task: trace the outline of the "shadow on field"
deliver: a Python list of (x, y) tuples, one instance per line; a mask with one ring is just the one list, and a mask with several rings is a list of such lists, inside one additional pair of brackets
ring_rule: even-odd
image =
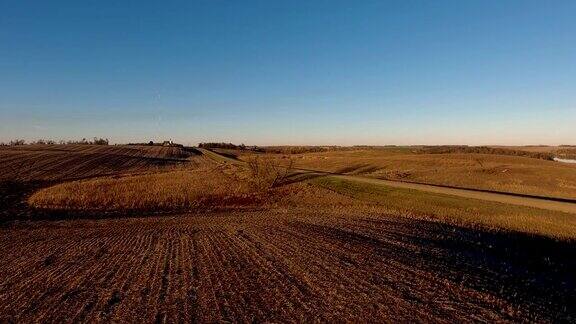
[(50, 183), (41, 181), (26, 182), (8, 181), (0, 181), (0, 224), (3, 224), (9, 221), (16, 220), (27, 220), (32, 218), (33, 210), (28, 205), (26, 201), (29, 196), (35, 191), (39, 189), (50, 185)]
[(335, 171), (334, 174), (338, 174), (343, 175), (347, 174), (350, 175), (360, 175), (373, 173), (382, 169), (384, 168), (375, 165), (365, 164), (354, 164), (356, 165), (352, 165), (341, 168)]
[[(0, 181), (0, 226), (4, 227), (15, 221), (63, 220), (78, 219), (99, 219), (119, 217), (140, 217), (144, 211), (90, 211), (60, 210), (40, 209), (34, 208), (28, 205), (27, 200), (32, 194), (38, 190), (57, 184), (60, 181), (31, 181), (27, 182), (19, 181)], [(168, 210), (170, 211), (146, 211), (146, 215), (152, 215), (173, 214), (180, 211)]]
[(339, 174), (348, 174), (353, 173), (361, 169), (370, 166), (367, 164), (353, 164), (355, 165), (346, 166), (336, 170), (334, 173)]
[(311, 171), (298, 171), (300, 172), (293, 173), (285, 177), (282, 181), (280, 185), (287, 185), (305, 181), (310, 180), (321, 177), (326, 177), (327, 175), (328, 174)]
[[(576, 258), (576, 242), (557, 241), (543, 237), (532, 236), (521, 233), (490, 232), (478, 229), (467, 229), (431, 221), (406, 219), (393, 217), (386, 219), (371, 219), (364, 218), (338, 225), (312, 224), (305, 222), (293, 222), (292, 225), (315, 237), (324, 237), (325, 240), (351, 247), (358, 255), (369, 256), (359, 260), (349, 260), (350, 252), (337, 251), (343, 259), (354, 263), (356, 267), (380, 267), (379, 262), (387, 264), (397, 262), (417, 272), (431, 273), (433, 278), (451, 282), (451, 286), (464, 287), (494, 295), (513, 304), (529, 309), (532, 315), (545, 316), (546, 320), (571, 322), (576, 320)], [(381, 278), (383, 283), (391, 282), (396, 285), (396, 273), (390, 273)], [(502, 312), (497, 305), (493, 305), (495, 311)], [(542, 321), (541, 316), (530, 320)]]
[[(417, 225), (417, 229), (427, 233), (420, 238), (411, 237), (412, 242), (417, 242), (422, 246), (439, 246), (444, 252), (439, 257), (430, 255), (426, 256), (433, 270), (440, 272), (444, 269), (450, 269), (444, 273), (454, 281), (478, 290), (487, 290), (503, 299), (516, 303), (526, 302), (536, 309), (546, 309), (554, 319), (576, 320), (576, 310), (571, 308), (576, 302), (576, 258), (569, 257), (576, 254), (576, 242), (557, 241), (553, 239), (521, 233), (490, 232), (476, 229), (469, 229), (431, 222), (422, 222)], [(459, 269), (469, 270), (463, 272)]]

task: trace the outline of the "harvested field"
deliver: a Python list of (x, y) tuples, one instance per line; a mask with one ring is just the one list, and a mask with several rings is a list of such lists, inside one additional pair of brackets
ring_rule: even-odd
[(5, 261), (0, 264), (0, 311), (2, 321), (29, 322), (89, 321), (175, 322), (179, 321), (284, 322), (389, 320), (394, 321), (531, 321), (575, 320), (571, 306), (575, 302), (574, 261), (560, 256), (574, 254), (574, 248), (550, 241), (529, 239), (521, 236), (501, 236), (389, 215), (339, 211), (336, 215), (329, 212), (292, 212), (269, 210), (265, 212), (217, 213), (188, 216), (137, 218), (119, 220), (44, 222), (1, 230), (0, 257)]
[(0, 147), (0, 180), (35, 181), (41, 180), (46, 181), (63, 180), (85, 178), (131, 172), (138, 172), (147, 171), (152, 167), (159, 167), (177, 164), (183, 162), (186, 158), (196, 155), (192, 152), (176, 147), (146, 146), (109, 146), (87, 145), (24, 145), (22, 146), (12, 146)]

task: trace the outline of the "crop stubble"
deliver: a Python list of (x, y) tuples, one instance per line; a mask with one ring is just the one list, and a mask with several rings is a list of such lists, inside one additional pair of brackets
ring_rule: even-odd
[(137, 172), (148, 171), (152, 167), (158, 167), (176, 164), (191, 155), (177, 147), (133, 146), (64, 145), (63, 145), (28, 145), (20, 147), (0, 147), (0, 180), (32, 181), (37, 180), (48, 181), (77, 179), (116, 174), (123, 172)]
[(280, 210), (172, 217), (93, 221), (83, 220), (48, 223), (2, 231), (0, 275), (4, 278), (0, 287), (0, 312), (5, 320), (56, 322), (65, 319), (75, 321), (109, 320), (116, 321), (231, 321), (235, 322), (268, 321), (354, 320), (362, 318), (406, 320), (496, 320), (569, 318), (571, 312), (561, 306), (575, 296), (557, 290), (558, 299), (540, 297), (559, 287), (537, 286), (530, 296), (524, 293), (531, 280), (519, 281), (500, 267), (492, 267), (463, 253), (455, 253), (452, 247), (435, 243), (434, 225), (423, 225), (416, 220), (380, 215), (370, 217), (328, 212), (291, 214)]

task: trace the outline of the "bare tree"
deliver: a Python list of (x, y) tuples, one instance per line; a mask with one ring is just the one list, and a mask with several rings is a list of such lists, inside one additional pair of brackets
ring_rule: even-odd
[(258, 190), (267, 190), (276, 187), (282, 183), (292, 171), (293, 165), (293, 161), (291, 158), (285, 166), (271, 159), (265, 159), (258, 156), (254, 156), (247, 161), (248, 168), (251, 177), (250, 179)]

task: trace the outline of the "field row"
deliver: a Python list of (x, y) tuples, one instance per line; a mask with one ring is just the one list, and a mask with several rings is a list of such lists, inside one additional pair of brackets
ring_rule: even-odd
[[(471, 318), (484, 321), (494, 321), (519, 319), (546, 320), (572, 316), (562, 303), (571, 301), (569, 293), (545, 282), (536, 287), (510, 264), (505, 267), (469, 255), (478, 249), (477, 244), (460, 253), (444, 243), (443, 236), (455, 236), (459, 233), (445, 230), (442, 226), (391, 216), (317, 215), (279, 211), (94, 221), (71, 221), (55, 223), (39, 223), (26, 227), (2, 230), (0, 242), (0, 275), (3, 279), (0, 285), (0, 320), (59, 322), (65, 319), (71, 321), (135, 321), (139, 322), (222, 321), (242, 322), (267, 321), (357, 320), (363, 318), (452, 322)], [(545, 302), (538, 296), (548, 296)]]
[(193, 154), (176, 147), (118, 146), (74, 145), (35, 145), (31, 146), (11, 147), (0, 148), (0, 180), (16, 180), (20, 181), (43, 180), (61, 180), (83, 178), (115, 174), (122, 172), (138, 172), (157, 167), (176, 164)]

